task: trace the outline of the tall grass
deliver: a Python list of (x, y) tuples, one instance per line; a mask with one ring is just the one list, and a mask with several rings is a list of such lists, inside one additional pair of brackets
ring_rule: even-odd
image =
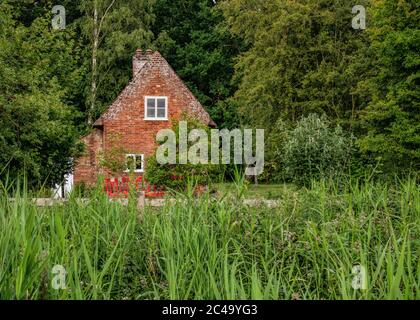
[[(313, 182), (311, 188), (294, 191), (286, 189), (277, 208), (244, 206), (241, 200), (245, 186), (238, 176), (233, 192), (214, 197), (207, 194), (195, 198), (192, 192), (177, 195), (175, 203), (169, 202), (162, 208), (146, 207), (141, 211), (137, 211), (133, 194), (127, 206), (109, 201), (99, 189), (84, 203), (74, 194), (66, 204), (49, 207), (37, 207), (30, 201), (24, 187), (13, 190), (14, 200), (9, 199), (10, 186), (4, 186), (0, 199), (0, 298), (5, 299), (420, 299), (420, 189), (414, 180), (407, 180), (388, 185), (370, 182), (354, 181), (343, 186), (330, 181)], [(54, 290), (50, 284), (54, 276), (51, 272), (54, 265), (62, 265), (67, 270), (65, 290)], [(352, 267), (361, 264), (366, 270), (367, 290), (352, 288)]]

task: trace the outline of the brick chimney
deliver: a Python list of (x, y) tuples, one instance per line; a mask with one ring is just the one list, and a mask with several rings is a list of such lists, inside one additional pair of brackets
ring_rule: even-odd
[(143, 67), (147, 62), (148, 60), (147, 56), (143, 54), (141, 49), (137, 49), (133, 58), (133, 77), (134, 79), (137, 74)]

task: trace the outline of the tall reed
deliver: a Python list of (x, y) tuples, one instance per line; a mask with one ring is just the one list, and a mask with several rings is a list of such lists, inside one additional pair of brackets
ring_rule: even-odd
[[(313, 182), (309, 189), (285, 188), (284, 195), (276, 208), (245, 206), (243, 201), (245, 182), (238, 175), (232, 191), (215, 197), (209, 194), (194, 196), (192, 185), (187, 193), (176, 195), (175, 202), (168, 202), (160, 208), (146, 206), (142, 211), (137, 211), (135, 195), (131, 193), (128, 207), (109, 200), (99, 188), (84, 202), (74, 193), (66, 204), (37, 207), (28, 196), (25, 185), (1, 185), (0, 206), (0, 299), (420, 299), (420, 189), (413, 178), (391, 184), (383, 184), (366, 181), (352, 181), (344, 185), (325, 180)], [(56, 265), (62, 265), (66, 271), (66, 289), (54, 289), (51, 284), (55, 276), (51, 269)], [(366, 277), (366, 290), (354, 288), (352, 270), (357, 264), (363, 267)]]

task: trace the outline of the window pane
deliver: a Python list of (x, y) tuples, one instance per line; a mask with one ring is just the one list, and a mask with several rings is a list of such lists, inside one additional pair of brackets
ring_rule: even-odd
[(166, 109), (157, 109), (157, 117), (160, 118), (164, 118), (166, 117), (165, 110)]
[(166, 106), (165, 99), (157, 99), (158, 104), (158, 108), (163, 108), (163, 110)]
[(136, 170), (142, 170), (143, 168), (142, 155), (137, 155), (136, 158)]
[(157, 117), (160, 118), (165, 118), (166, 116), (166, 100), (164, 99), (157, 99)]
[(157, 116), (155, 114), (155, 104), (156, 100), (154, 99), (147, 99), (147, 117), (155, 118), (153, 117)]

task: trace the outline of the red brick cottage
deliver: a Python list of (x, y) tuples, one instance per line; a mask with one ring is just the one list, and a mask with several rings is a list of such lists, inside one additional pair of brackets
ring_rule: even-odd
[(100, 170), (99, 161), (99, 154), (105, 154), (110, 150), (112, 137), (119, 136), (121, 147), (130, 152), (125, 156), (130, 162), (134, 162), (135, 171), (139, 176), (146, 170), (145, 157), (152, 155), (157, 147), (156, 140), (156, 135), (158, 131), (172, 126), (172, 120), (179, 120), (182, 114), (186, 113), (198, 119), (209, 126), (216, 126), (203, 107), (186, 86), (159, 52), (153, 52), (148, 49), (144, 55), (139, 48), (133, 58), (133, 78), (108, 109), (96, 121), (93, 126), (93, 131), (82, 139), (86, 146), (85, 154), (76, 161), (74, 172), (74, 184), (84, 183), (91, 186), (97, 179), (97, 175)]

